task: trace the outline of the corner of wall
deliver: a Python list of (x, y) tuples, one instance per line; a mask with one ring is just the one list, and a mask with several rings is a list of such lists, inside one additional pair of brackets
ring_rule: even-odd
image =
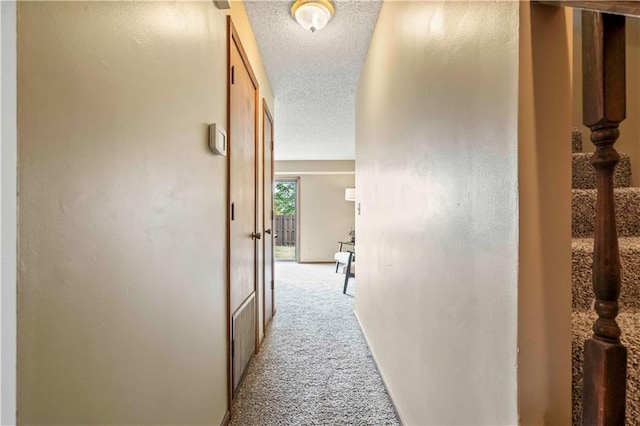
[(570, 135), (571, 119), (571, 21), (563, 7), (534, 5), (522, 1), (520, 22), (518, 155), (519, 215), (518, 364), (518, 399), (520, 424), (571, 424), (571, 151)]

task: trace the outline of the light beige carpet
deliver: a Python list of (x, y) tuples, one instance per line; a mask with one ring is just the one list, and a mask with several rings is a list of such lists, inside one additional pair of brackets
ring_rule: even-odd
[[(276, 263), (276, 301), (277, 313), (268, 329), (260, 353), (254, 358), (240, 391), (233, 405), (231, 425), (400, 425), (396, 414), (387, 394), (353, 312), (353, 296), (341, 294), (345, 275), (335, 273), (335, 265), (303, 265), (287, 262)], [(348, 293), (353, 294), (358, 285), (351, 279)]]

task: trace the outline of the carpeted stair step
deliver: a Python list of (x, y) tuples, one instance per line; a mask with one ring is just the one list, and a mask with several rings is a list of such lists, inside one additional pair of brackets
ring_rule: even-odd
[(582, 135), (581, 131), (577, 128), (573, 128), (572, 131), (572, 153), (581, 153), (583, 149)]
[[(621, 263), (621, 292), (619, 300), (621, 312), (640, 310), (640, 237), (621, 237), (619, 241), (619, 247)], [(589, 238), (576, 239), (572, 239), (572, 284), (573, 310), (590, 311), (592, 302), (594, 298), (592, 287), (593, 239)]]
[[(640, 326), (640, 312), (630, 312), (619, 314), (617, 321), (622, 331), (621, 341), (628, 348), (626, 412), (626, 425), (640, 425)], [(572, 373), (573, 378), (572, 389), (573, 417), (573, 426), (582, 426), (582, 387), (583, 377), (582, 370), (584, 341), (592, 336), (592, 326), (598, 316), (594, 312), (573, 312), (572, 317)]]
[[(632, 188), (615, 188), (614, 193), (616, 212), (616, 222), (619, 236), (623, 237), (640, 236), (640, 188), (630, 187)], [(574, 238), (586, 238), (594, 236), (595, 229), (596, 193), (596, 189), (574, 189), (572, 197), (572, 234)]]
[[(573, 160), (572, 167), (572, 188), (577, 189), (592, 189), (596, 187), (595, 170), (590, 161), (593, 153), (572, 153)], [(620, 154), (620, 160), (616, 167), (614, 175), (614, 187), (627, 187), (631, 186), (631, 168), (629, 155), (625, 154)]]

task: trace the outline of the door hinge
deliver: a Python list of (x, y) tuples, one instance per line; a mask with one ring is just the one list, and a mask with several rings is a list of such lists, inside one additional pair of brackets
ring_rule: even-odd
[(235, 66), (232, 66), (231, 69), (231, 84), (234, 84), (235, 82)]
[(271, 283), (271, 289), (274, 290), (274, 281), (272, 278)]
[(231, 221), (234, 221), (235, 217), (235, 203), (232, 202), (231, 205)]
[(274, 218), (274, 212), (272, 209), (271, 214), (271, 219), (273, 222)]
[(231, 357), (233, 358), (235, 354), (235, 343), (234, 345), (235, 340), (232, 340), (231, 343)]

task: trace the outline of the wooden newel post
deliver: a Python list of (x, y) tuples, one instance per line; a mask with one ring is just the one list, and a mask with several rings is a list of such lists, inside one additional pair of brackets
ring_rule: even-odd
[(591, 161), (596, 170), (597, 180), (597, 198), (593, 274), (593, 287), (596, 299), (595, 306), (598, 318), (593, 327), (593, 336), (585, 342), (584, 353), (583, 420), (583, 425), (624, 425), (625, 419), (627, 350), (620, 342), (620, 329), (615, 319), (618, 313), (618, 299), (620, 291), (620, 267), (613, 192), (613, 175), (619, 156), (613, 146), (619, 135), (618, 124), (625, 119), (625, 20), (623, 16), (584, 11), (582, 15), (583, 37), (583, 123), (591, 129), (591, 139), (597, 148)]

